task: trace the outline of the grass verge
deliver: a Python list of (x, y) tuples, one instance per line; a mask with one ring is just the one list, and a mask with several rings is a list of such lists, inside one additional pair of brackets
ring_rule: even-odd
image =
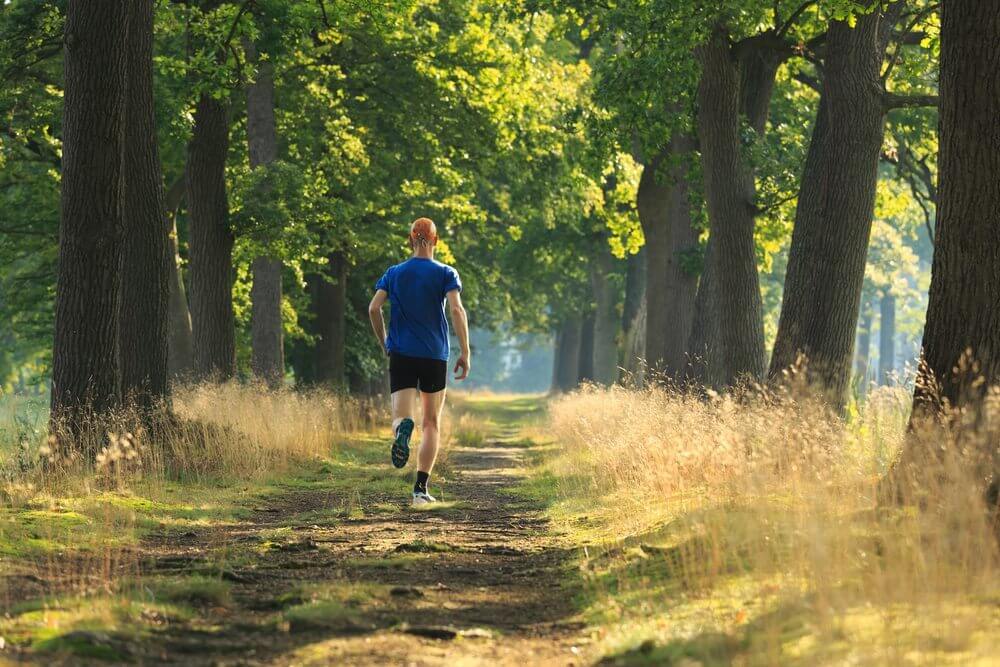
[(570, 543), (580, 546), (579, 569), (585, 583), (581, 603), (583, 618), (592, 629), (594, 655), (609, 664), (656, 665), (695, 661), (703, 665), (934, 664), (991, 665), (1000, 648), (1000, 556), (991, 521), (973, 477), (975, 470), (957, 457), (938, 463), (941, 483), (920, 490), (919, 498), (932, 501), (920, 512), (913, 504), (883, 509), (875, 504), (875, 487), (905, 436), (906, 397), (884, 391), (871, 399), (864, 410), (843, 421), (806, 399), (739, 403), (726, 397), (709, 400), (657, 390), (641, 392), (616, 389), (588, 389), (553, 401), (546, 433), (551, 440), (538, 473), (519, 488), (519, 494), (548, 505), (551, 518)]

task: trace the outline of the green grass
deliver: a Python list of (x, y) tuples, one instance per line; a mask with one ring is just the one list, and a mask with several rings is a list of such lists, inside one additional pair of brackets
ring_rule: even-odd
[[(111, 634), (128, 630), (139, 636), (148, 629), (139, 609), (170, 609), (173, 616), (191, 619), (192, 610), (228, 606), (231, 601), (231, 584), (220, 576), (236, 564), (260, 559), (261, 547), (293, 540), (291, 526), (320, 524), (328, 527), (360, 516), (401, 511), (401, 505), (385, 498), (408, 498), (411, 474), (386, 466), (384, 439), (374, 434), (332, 444), (330, 458), (296, 464), (280, 475), (254, 481), (216, 479), (139, 481), (114, 491), (93, 490), (73, 481), (51, 485), (43, 492), (21, 487), (5, 497), (0, 512), (0, 573), (45, 571), (73, 554), (88, 555), (86, 577), (100, 564), (93, 557), (110, 551), (126, 554), (148, 536), (168, 537), (172, 534), (207, 533), (240, 523), (290, 492), (315, 491), (327, 496), (331, 506), (292, 515), (274, 529), (261, 534), (259, 541), (227, 545), (204, 553), (208, 561), (188, 567), (184, 577), (173, 574), (107, 581), (116, 595), (100, 595), (83, 602), (56, 599), (38, 600), (24, 604), (17, 615), (0, 622), (0, 637), (35, 650), (98, 659), (121, 659), (111, 654), (115, 643), (89, 642), (87, 635), (71, 635), (75, 629)], [(425, 554), (406, 554), (395, 560), (370, 562), (371, 567), (404, 566)], [(307, 605), (296, 614), (338, 618), (332, 609), (313, 609)], [(330, 592), (309, 591), (310, 599), (334, 597)], [(287, 607), (307, 602), (289, 597), (281, 606)], [(75, 577), (69, 564), (64, 573)]]
[(358, 583), (327, 583), (307, 586), (296, 590), (293, 597), (299, 602), (284, 611), (283, 617), (292, 632), (318, 630), (348, 633), (366, 632), (374, 629), (375, 624), (371, 617), (371, 612), (384, 604), (388, 595), (388, 587), (379, 585)]
[(82, 552), (92, 552), (112, 548), (120, 548), (134, 543), (132, 532), (132, 523), (129, 518), (116, 513), (100, 518), (93, 516), (90, 512), (61, 509), (37, 509), (29, 508), (0, 508), (0, 555), (12, 560), (36, 560), (50, 555), (69, 551)]
[(298, 464), (279, 476), (252, 482), (220, 479), (138, 482), (126, 489), (99, 492), (74, 486), (58, 487), (46, 493), (23, 492), (23, 497), (12, 497), (0, 507), (0, 556), (16, 561), (34, 561), (58, 553), (86, 553), (134, 546), (149, 533), (170, 534), (233, 525), (253, 514), (253, 509), (291, 491), (327, 491), (335, 506), (310, 515), (290, 518), (288, 524), (302, 522), (332, 526), (344, 520), (397, 511), (398, 506), (381, 499), (395, 497), (406, 498), (412, 473), (385, 466), (384, 440), (376, 435), (361, 435), (335, 447), (331, 444), (332, 458)]
[(30, 601), (14, 606), (0, 621), (0, 634), (9, 643), (30, 647), (35, 651), (44, 654), (121, 662), (127, 658), (126, 647), (151, 637), (163, 624), (185, 622), (192, 618), (193, 611), (185, 604), (149, 600), (149, 592), (133, 585), (127, 593), (119, 596), (69, 597)]
[(399, 545), (395, 551), (399, 553), (443, 553), (457, 550), (453, 545), (426, 540), (416, 540), (412, 542)]
[(206, 606), (225, 607), (231, 603), (231, 584), (218, 578), (197, 575), (185, 577), (159, 577), (144, 582), (144, 589), (148, 591), (154, 600), (175, 603), (179, 603), (195, 606)]
[(508, 396), (481, 396), (473, 394), (459, 397), (456, 401), (457, 409), (482, 419), (503, 429), (519, 428), (537, 422), (545, 416), (545, 400), (543, 396), (533, 395), (512, 397)]
[(379, 557), (350, 558), (345, 561), (345, 565), (351, 568), (364, 570), (365, 569), (397, 569), (403, 571), (409, 571), (421, 565), (429, 557), (425, 551), (424, 553), (408, 553)]
[(26, 395), (0, 394), (0, 468), (15, 468), (34, 460), (37, 455), (39, 445), (45, 440), (49, 410), (49, 395)]
[(346, 633), (365, 632), (373, 629), (373, 625), (365, 619), (360, 611), (338, 601), (319, 601), (295, 606), (285, 612), (284, 617), (289, 626), (290, 632), (304, 632), (314, 630), (322, 630)]
[(14, 560), (36, 560), (55, 553), (90, 553), (133, 546), (151, 532), (169, 533), (232, 524), (247, 516), (246, 499), (265, 494), (269, 488), (265, 485), (245, 486), (200, 484), (183, 486), (176, 483), (137, 486), (132, 491), (102, 492), (95, 493), (69, 488), (55, 491), (59, 495), (41, 494), (0, 507), (0, 554)]
[(95, 632), (88, 632), (75, 631), (54, 636), (35, 642), (32, 647), (40, 653), (66, 655), (77, 657), (117, 662), (125, 660), (127, 656), (124, 652), (115, 646), (111, 637)]

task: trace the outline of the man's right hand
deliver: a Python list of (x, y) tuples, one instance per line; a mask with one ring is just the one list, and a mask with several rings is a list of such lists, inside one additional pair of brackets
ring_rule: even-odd
[(456, 363), (454, 370), (456, 380), (459, 381), (466, 379), (470, 370), (471, 366), (469, 355), (464, 354), (459, 357)]

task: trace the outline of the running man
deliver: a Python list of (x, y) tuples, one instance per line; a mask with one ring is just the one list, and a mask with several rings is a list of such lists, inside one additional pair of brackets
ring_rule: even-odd
[[(391, 449), (392, 464), (397, 468), (404, 467), (409, 457), (409, 443), (413, 432), (418, 392), (422, 405), (422, 437), (418, 455), (417, 475), (412, 498), (413, 506), (436, 502), (428, 492), (428, 481), (435, 462), (439, 444), (439, 425), (445, 400), (448, 362), (450, 349), (448, 324), (445, 315), (445, 302), (450, 308), (452, 322), (461, 346), (461, 354), (454, 368), (457, 380), (465, 380), (471, 367), (467, 314), (460, 299), (462, 287), (457, 270), (433, 259), (438, 238), (435, 224), (429, 218), (419, 218), (412, 223), (409, 240), (414, 255), (404, 262), (390, 267), (375, 285), (376, 292), (369, 306), (369, 314), (375, 337), (389, 356), (390, 384), (394, 439)], [(382, 309), (387, 299), (391, 305), (389, 330), (387, 337)]]

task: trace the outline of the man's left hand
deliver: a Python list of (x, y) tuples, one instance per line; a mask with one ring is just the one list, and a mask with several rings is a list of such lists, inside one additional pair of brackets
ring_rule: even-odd
[(467, 355), (462, 354), (457, 361), (454, 370), (456, 380), (459, 381), (466, 379), (471, 368), (471, 363)]

